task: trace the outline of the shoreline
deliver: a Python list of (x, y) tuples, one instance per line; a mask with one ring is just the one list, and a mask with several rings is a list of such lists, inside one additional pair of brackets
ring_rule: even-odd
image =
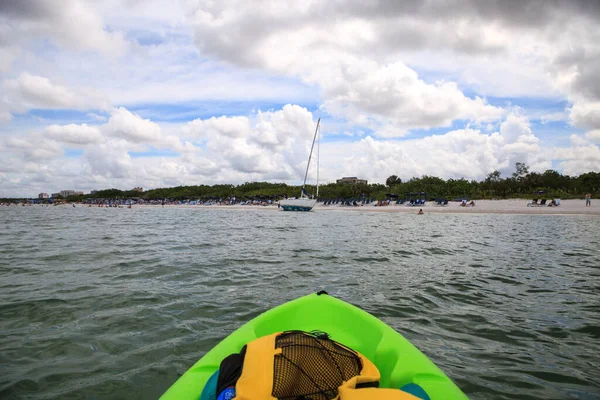
[[(458, 202), (452, 202), (445, 206), (440, 206), (432, 202), (417, 206), (412, 206), (391, 204), (387, 206), (375, 206), (371, 204), (353, 207), (353, 206), (328, 205), (318, 204), (312, 210), (318, 212), (341, 212), (345, 211), (352, 212), (416, 213), (422, 208), (424, 213), (445, 214), (492, 214), (525, 215), (579, 215), (600, 216), (600, 207), (595, 206), (585, 207), (585, 200), (562, 200), (560, 206), (556, 207), (543, 206), (539, 207), (528, 207), (529, 199), (503, 199), (501, 200), (480, 200), (475, 202), (475, 206), (462, 207)], [(258, 205), (220, 205), (216, 204), (208, 205), (168, 204), (164, 208), (171, 208), (229, 210), (246, 210), (283, 211), (275, 204), (266, 206)], [(134, 204), (131, 208), (163, 208), (161, 204)], [(77, 208), (102, 208), (95, 205), (90, 206), (80, 203), (75, 203)], [(50, 207), (67, 207), (72, 208), (72, 204), (64, 204)], [(30, 205), (33, 206), (44, 207), (44, 205)], [(127, 205), (119, 208), (127, 209)]]

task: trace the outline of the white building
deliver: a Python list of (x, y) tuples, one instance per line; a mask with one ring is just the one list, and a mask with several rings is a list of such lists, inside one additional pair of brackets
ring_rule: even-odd
[(49, 198), (49, 194), (47, 193), (41, 193), (38, 195), (38, 199), (47, 199)]
[(83, 195), (83, 193), (82, 191), (68, 190), (62, 190), (61, 192), (60, 190), (60, 195), (65, 198), (71, 196), (79, 195)]

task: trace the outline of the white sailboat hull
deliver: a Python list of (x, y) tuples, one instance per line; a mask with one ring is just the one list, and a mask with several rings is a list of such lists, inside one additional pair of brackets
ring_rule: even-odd
[(311, 211), (316, 204), (317, 200), (315, 199), (301, 198), (299, 199), (286, 199), (280, 201), (281, 208), (285, 211)]
[[(311, 158), (313, 153), (314, 145), (319, 131), (320, 121), (320, 117), (317, 122), (308, 160), (307, 165), (306, 171), (304, 177), (304, 181), (302, 187), (302, 194), (300, 198), (292, 199), (286, 199), (280, 201), (280, 205), (284, 211), (311, 211), (316, 204), (317, 200), (308, 198), (305, 190), (306, 186), (306, 182), (308, 175), (310, 164)], [(317, 157), (317, 186), (316, 197), (318, 197), (318, 165), (318, 156)]]

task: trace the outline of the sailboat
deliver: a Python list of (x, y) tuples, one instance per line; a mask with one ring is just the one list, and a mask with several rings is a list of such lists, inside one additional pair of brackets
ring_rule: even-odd
[(306, 183), (314, 146), (319, 131), (320, 121), (319, 117), (317, 124), (311, 147), (303, 184), (301, 190), (301, 194), (299, 198), (281, 200), (280, 203), (281, 208), (285, 211), (311, 211), (316, 204), (318, 196), (318, 192), (319, 184), (318, 180), (319, 168), (319, 156), (317, 151), (317, 177), (316, 194), (315, 198), (310, 198), (306, 192)]

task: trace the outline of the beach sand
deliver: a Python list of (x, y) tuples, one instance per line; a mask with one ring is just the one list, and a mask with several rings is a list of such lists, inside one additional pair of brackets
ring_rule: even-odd
[[(329, 205), (317, 204), (313, 210), (317, 212), (338, 211), (361, 212), (393, 212), (416, 213), (422, 208), (425, 214), (430, 213), (493, 214), (528, 214), (551, 215), (585, 215), (600, 216), (600, 200), (596, 203), (593, 198), (591, 207), (585, 207), (585, 200), (562, 200), (559, 207), (527, 207), (531, 200), (523, 199), (509, 199), (507, 200), (475, 200), (475, 207), (463, 207), (457, 202), (451, 202), (445, 206), (439, 206), (432, 202), (428, 202), (423, 206), (410, 206), (393, 204), (381, 207), (371, 204), (355, 207), (351, 206)], [(175, 207), (182, 208), (207, 209), (250, 210), (281, 211), (276, 204), (268, 206), (246, 205), (166, 205), (165, 208), (171, 208)], [(134, 205), (133, 208), (142, 207), (161, 207), (161, 205)]]
[(585, 200), (561, 200), (560, 206), (556, 207), (540, 206), (542, 207), (528, 207), (527, 205), (532, 200), (520, 199), (509, 199), (505, 200), (475, 200), (476, 205), (472, 207), (468, 206), (462, 207), (459, 202), (451, 202), (445, 206), (440, 206), (431, 201), (422, 206), (391, 205), (380, 207), (376, 207), (372, 205), (367, 205), (360, 207), (349, 207), (327, 206), (319, 205), (314, 209), (319, 210), (326, 210), (330, 207), (347, 210), (351, 210), (383, 212), (402, 212), (417, 213), (419, 209), (423, 209), (423, 213), (449, 213), (474, 214), (478, 213), (493, 214), (529, 214), (552, 215), (593, 215), (600, 216), (600, 206), (585, 207)]

